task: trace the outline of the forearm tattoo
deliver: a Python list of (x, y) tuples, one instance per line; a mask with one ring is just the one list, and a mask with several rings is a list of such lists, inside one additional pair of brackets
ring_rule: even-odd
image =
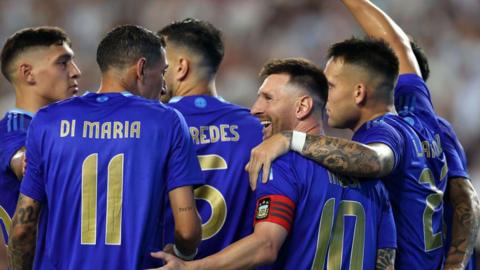
[[(8, 253), (10, 266), (12, 270), (23, 269), (32, 269), (35, 251), (36, 241), (36, 235), (38, 220), (40, 209), (40, 204), (36, 201), (26, 201), (24, 196), (20, 194), (15, 215), (12, 221), (12, 225), (9, 242)], [(16, 233), (17, 231), (22, 233)]]
[(476, 193), (470, 185), (469, 181), (465, 179), (455, 180), (457, 179), (449, 179), (448, 189), (450, 200), (454, 208), (454, 212), (452, 226), (453, 231), (451, 244), (447, 256), (445, 267), (456, 267), (461, 266), (465, 267), (473, 251), (474, 246), (480, 223), (479, 210), (479, 202)]
[(361, 144), (348, 140), (334, 137), (311, 135), (307, 134), (306, 141), (303, 150), (303, 155), (318, 162), (330, 170), (336, 173), (358, 177), (376, 177), (380, 173), (385, 173), (381, 171), (383, 167), (382, 161), (375, 151)]
[(376, 270), (392, 270), (394, 269), (395, 259), (395, 253), (396, 253), (395, 249), (380, 249), (377, 251)]

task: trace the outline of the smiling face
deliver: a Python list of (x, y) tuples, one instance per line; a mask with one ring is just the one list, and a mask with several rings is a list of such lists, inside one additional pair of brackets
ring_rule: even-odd
[(30, 84), (34, 85), (33, 92), (48, 103), (54, 102), (68, 98), (74, 95), (78, 92), (78, 79), (81, 73), (73, 58), (74, 52), (66, 42), (61, 45), (53, 45), (46, 47), (40, 47), (33, 49), (25, 54), (25, 57), (21, 57), (18, 63), (20, 69), (26, 67), (31, 69), (31, 77), (28, 78)]
[(360, 112), (357, 105), (355, 89), (357, 83), (353, 68), (348, 65), (341, 59), (335, 59), (331, 58), (327, 63), (324, 72), (327, 79), (329, 87), (328, 90), (328, 96), (326, 106), (326, 110), (328, 117), (328, 125), (335, 128), (353, 128), (360, 118)]
[(292, 130), (297, 126), (298, 122), (295, 116), (296, 102), (298, 95), (292, 87), (292, 86), (288, 84), (290, 76), (286, 74), (272, 74), (265, 78), (264, 82), (259, 89), (257, 99), (251, 109), (251, 113), (257, 117), (258, 117), (264, 127), (263, 132), (263, 138), (265, 139), (279, 132), (286, 130)]

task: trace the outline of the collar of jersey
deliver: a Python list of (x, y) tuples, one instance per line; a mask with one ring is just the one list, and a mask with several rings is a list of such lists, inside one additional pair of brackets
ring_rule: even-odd
[(29, 116), (33, 118), (34, 114), (34, 113), (26, 111), (27, 110), (23, 110), (18, 108), (14, 108), (12, 109), (7, 112), (12, 113), (24, 114)]
[(113, 93), (115, 92), (107, 93), (95, 93), (87, 91), (82, 95), (85, 96), (91, 94), (117, 94), (119, 93), (126, 97), (129, 97), (134, 95), (128, 91), (117, 92)]
[(171, 98), (168, 102), (169, 103), (176, 103), (180, 101), (181, 99), (186, 98), (206, 97), (210, 98), (214, 98), (222, 102), (226, 102), (223, 97), (219, 96), (200, 95), (193, 95), (191, 96), (175, 96)]

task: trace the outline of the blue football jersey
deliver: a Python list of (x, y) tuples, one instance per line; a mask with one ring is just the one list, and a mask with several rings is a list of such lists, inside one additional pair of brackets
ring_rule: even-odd
[(8, 243), (8, 235), (18, 199), (20, 186), (20, 182), (10, 167), (10, 163), (13, 156), (20, 149), (25, 146), (26, 135), (28, 127), (32, 118), (33, 114), (15, 108), (14, 110), (8, 111), (0, 122), (0, 226), (1, 228), (0, 233), (3, 233), (5, 244)]
[(392, 172), (383, 179), (391, 200), (396, 223), (398, 247), (395, 268), (400, 269), (439, 269), (443, 262), (444, 255), (442, 230), (443, 226), (443, 196), (446, 186), (446, 165), (443, 153), (433, 136), (421, 139), (408, 122), (394, 114), (386, 114), (366, 123), (355, 132), (353, 140), (366, 144), (381, 143), (388, 145), (393, 151), (395, 158), (395, 163)]
[(278, 224), (288, 230), (288, 236), (283, 244), (272, 269), (294, 269), (301, 270), (320, 269), (375, 269), (377, 250), (381, 248), (396, 248), (396, 234), (392, 211), (386, 191), (380, 180), (361, 181), (334, 175), (321, 166), (293, 152), (289, 152), (273, 162), (269, 180), (265, 185), (259, 184), (256, 191), (257, 204), (255, 218), (255, 223), (264, 222), (270, 222)]
[[(465, 153), (461, 144), (457, 138), (455, 131), (448, 121), (438, 116), (439, 125), (442, 130), (442, 146), (446, 156), (448, 167), (448, 178), (458, 178), (466, 180), (464, 181), (469, 181), (469, 176), (467, 166), (467, 161)], [(445, 214), (446, 229), (445, 254), (447, 254), (450, 247), (452, 232), (453, 209), (452, 206), (446, 198), (445, 203)], [(465, 269), (470, 270), (475, 270), (475, 256), (471, 256), (470, 262)]]
[(77, 97), (51, 105), (39, 111), (32, 121), (27, 136), (27, 169), (19, 192), (38, 201), (42, 204), (34, 269), (142, 269), (159, 266), (160, 262), (151, 258), (150, 252), (162, 249), (164, 223), (164, 205), (168, 192), (179, 187), (204, 183), (188, 129), (180, 113), (157, 102), (124, 93), (113, 93), (99, 94), (89, 93), (81, 97)]
[[(218, 97), (201, 95), (201, 96), (174, 97), (168, 105), (178, 110), (184, 115), (197, 151), (198, 158), (205, 176), (206, 185), (199, 187), (195, 189), (195, 196), (197, 203), (197, 207), (202, 219), (202, 239), (197, 258), (202, 258), (217, 252), (234, 242), (251, 233), (253, 229), (251, 221), (255, 205), (255, 198), (249, 187), (248, 173), (243, 169), (250, 158), (250, 150), (262, 141), (262, 127), (257, 118), (252, 116), (248, 109), (229, 103)], [(173, 239), (168, 239), (173, 233), (167, 233), (167, 239), (172, 243)], [(166, 231), (171, 232), (173, 227)]]

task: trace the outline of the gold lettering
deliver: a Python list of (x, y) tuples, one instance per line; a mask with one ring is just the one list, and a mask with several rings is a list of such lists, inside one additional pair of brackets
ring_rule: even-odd
[(194, 142), (196, 143), (194, 144), (199, 144), (199, 130), (195, 127), (191, 127), (189, 128), (190, 132), (190, 133)]
[(60, 133), (60, 137), (65, 137), (69, 135), (70, 131), (70, 122), (67, 120), (61, 120)]
[[(141, 125), (140, 121), (134, 121), (131, 125), (130, 134), (131, 138), (140, 138), (141, 129)], [(125, 122), (128, 123), (128, 121)]]
[(237, 142), (235, 141), (239, 141), (240, 137), (240, 136), (237, 130), (238, 128), (238, 126), (236, 125), (231, 125), (230, 127), (230, 131), (233, 135), (235, 137), (231, 138), (231, 140)]
[(425, 154), (427, 158), (430, 158), (431, 156), (430, 150), (430, 146), (428, 141), (422, 141), (422, 147)]
[(208, 128), (207, 126), (200, 126), (199, 132), (200, 142), (202, 144), (210, 143), (210, 140), (208, 140), (206, 135), (205, 133)]
[(228, 142), (226, 141), (230, 141), (230, 139), (227, 135), (226, 129), (230, 126), (229, 125), (223, 124), (221, 125), (220, 126), (220, 131), (221, 137), (221, 141)]
[(122, 139), (123, 137), (122, 131), (123, 127), (122, 123), (118, 121), (115, 121), (113, 125), (113, 138), (116, 139)]
[[(100, 128), (99, 122), (94, 122), (84, 121), (83, 132), (83, 138), (93, 138), (97, 139), (99, 138), (99, 134)], [(87, 133), (88, 131), (88, 135)]]
[(75, 136), (75, 132), (76, 120), (72, 120), (71, 129), (71, 137), (74, 137)]
[(124, 129), (125, 135), (124, 133), (124, 138), (129, 138), (129, 121), (125, 121), (124, 124)]
[(111, 137), (111, 122), (104, 122), (101, 126), (101, 139), (110, 139)]
[(209, 131), (210, 139), (211, 143), (214, 143), (219, 141), (220, 139), (220, 131), (218, 127), (213, 125), (211, 126), (209, 126)]

